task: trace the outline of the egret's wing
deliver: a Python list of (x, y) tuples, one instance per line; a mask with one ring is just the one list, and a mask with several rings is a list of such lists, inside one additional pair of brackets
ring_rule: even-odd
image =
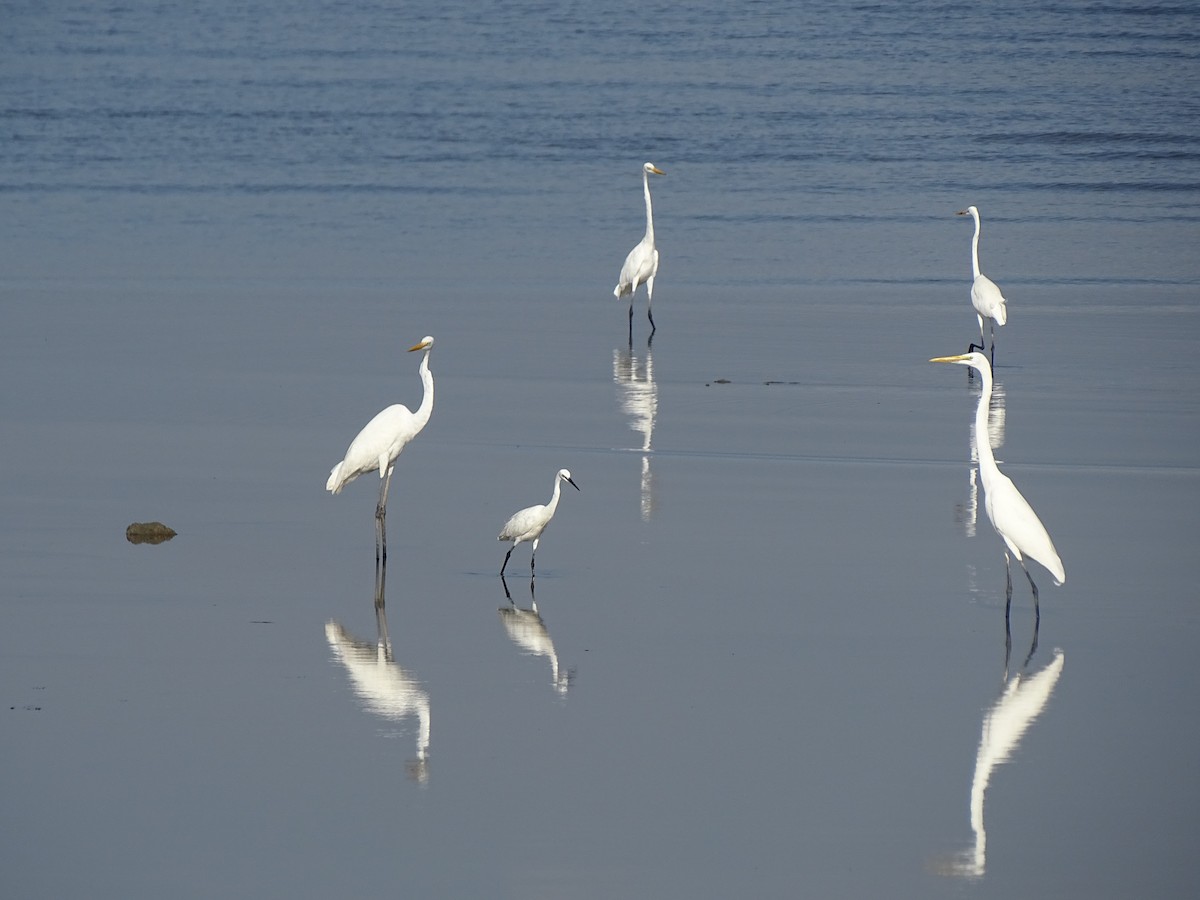
[(985, 508), (996, 530), (1014, 544), (1023, 555), (1033, 559), (1045, 566), (1060, 583), (1065, 581), (1065, 573), (1059, 556), (1048, 533), (1037, 514), (1009, 478), (1001, 473), (1000, 481), (985, 487)]
[(973, 307), (980, 315), (994, 320), (998, 326), (1003, 326), (1006, 321), (1006, 300), (998, 286), (985, 275), (980, 274), (973, 282), (971, 294)]
[(506, 522), (498, 536), (498, 540), (513, 540), (524, 539), (533, 532), (538, 531), (544, 526), (547, 519), (546, 513), (547, 507), (543, 505), (537, 505), (520, 510), (516, 513)]

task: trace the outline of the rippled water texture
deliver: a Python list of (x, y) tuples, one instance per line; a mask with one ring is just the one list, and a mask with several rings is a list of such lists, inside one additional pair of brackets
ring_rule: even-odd
[[(1188, 6), (901, 5), (289, 4), (125, 5), (13, 2), (0, 17), (0, 434), (0, 662), (5, 897), (413, 896), (418, 897), (1179, 897), (1196, 881), (1199, 602), (1196, 583), (1200, 197), (1200, 26)], [(968, 204), (982, 211), (981, 266), (1009, 298), (985, 438), (1052, 535), (1068, 576), (1061, 587), (1035, 563), (1041, 618), (1017, 567), (1007, 636), (1003, 545), (984, 515), (973, 425), (980, 380), (928, 358), (963, 353), (974, 336)], [(403, 352), (429, 333), (437, 395), (431, 422), (398, 460), (389, 498), (387, 569), (375, 572), (373, 472), (331, 498), (321, 487), (358, 429), (388, 403), (419, 404), (418, 355)], [(653, 343), (639, 292), (629, 340), (627, 303), (611, 296), (622, 261), (645, 227), (639, 171), (648, 159), (667, 173), (652, 183), (659, 266)], [(521, 544), (501, 582), (499, 528), (515, 509), (545, 501), (560, 467), (574, 477), (538, 547), (536, 582)], [(160, 521), (177, 535), (133, 544), (126, 528)]]

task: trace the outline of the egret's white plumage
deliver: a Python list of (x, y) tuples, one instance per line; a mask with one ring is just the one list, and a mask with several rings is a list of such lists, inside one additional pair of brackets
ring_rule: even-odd
[[(983, 485), (986, 515), (1006, 545), (1006, 573), (1009, 568), (1009, 555), (1015, 556), (1025, 572), (1031, 586), (1036, 606), (1038, 598), (1037, 589), (1023, 559), (1028, 557), (1040, 563), (1050, 572), (1058, 585), (1066, 581), (1062, 562), (1046, 529), (1035, 512), (1010, 479), (998, 469), (987, 435), (988, 416), (992, 389), (992, 373), (988, 358), (978, 351), (962, 355), (934, 358), (930, 362), (951, 363), (968, 366), (979, 372), (982, 380), (981, 393), (976, 412), (975, 430), (980, 476)], [(1011, 577), (1009, 573), (1008, 592), (1011, 597)]]
[(629, 252), (620, 273), (618, 284), (614, 287), (614, 296), (618, 298), (629, 294), (629, 311), (630, 339), (632, 339), (632, 321), (634, 296), (639, 285), (645, 283), (647, 293), (647, 311), (653, 334), (656, 327), (653, 319), (651, 306), (654, 282), (659, 262), (659, 253), (655, 245), (653, 215), (649, 179), (649, 174), (666, 174), (651, 162), (643, 164), (643, 184), (646, 213), (646, 231), (640, 242)]
[(511, 516), (502, 528), (498, 536), (498, 540), (512, 542), (513, 546), (507, 551), (501, 571), (502, 576), (512, 551), (522, 542), (532, 541), (531, 574), (534, 569), (534, 561), (541, 534), (554, 515), (560, 498), (561, 483), (565, 481), (579, 490), (568, 469), (560, 469), (555, 476), (552, 496), (547, 504), (532, 506), (521, 510)]
[(971, 293), (972, 304), (977, 313), (981, 336), (979, 345), (971, 344), (968, 349), (973, 351), (977, 346), (980, 351), (985, 350), (984, 341), (984, 320), (990, 320), (991, 344), (990, 360), (994, 363), (994, 330), (996, 326), (1004, 326), (1007, 318), (1006, 300), (998, 286), (989, 278), (981, 273), (978, 250), (981, 230), (980, 216), (977, 207), (972, 205), (965, 210), (958, 211), (957, 215), (970, 215), (974, 221), (974, 233), (972, 243), (972, 256), (973, 278)]
[(332, 468), (325, 489), (337, 495), (346, 485), (365, 472), (380, 471), (381, 489), (376, 511), (377, 523), (385, 519), (388, 490), (395, 462), (403, 449), (427, 424), (434, 405), (434, 380), (429, 368), (429, 356), (435, 338), (427, 336), (408, 351), (425, 350), (418, 372), (423, 383), (423, 397), (420, 405), (414, 413), (402, 404), (392, 405), (378, 413), (359, 433), (351, 443), (343, 459)]

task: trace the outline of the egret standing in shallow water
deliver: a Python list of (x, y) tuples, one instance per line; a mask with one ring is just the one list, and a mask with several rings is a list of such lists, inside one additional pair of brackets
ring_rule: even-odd
[(429, 355), (435, 339), (431, 336), (426, 336), (408, 352), (425, 350), (419, 369), (423, 387), (422, 401), (415, 414), (402, 404), (394, 404), (379, 412), (359, 433), (350, 444), (343, 460), (333, 467), (325, 488), (335, 494), (340, 493), (344, 486), (362, 474), (378, 470), (380, 474), (381, 486), (376, 512), (377, 562), (382, 548), (382, 555), (386, 560), (386, 509), (387, 497), (395, 462), (403, 449), (428, 423), (434, 404), (434, 380), (429, 368)]
[(952, 363), (971, 367), (979, 372), (982, 380), (981, 393), (976, 412), (975, 431), (980, 474), (985, 496), (985, 511), (994, 528), (1006, 545), (1006, 619), (1011, 601), (1010, 553), (1017, 558), (1031, 586), (1037, 615), (1040, 619), (1037, 588), (1024, 562), (1026, 556), (1040, 563), (1051, 573), (1058, 585), (1066, 581), (1062, 562), (1046, 529), (1035, 512), (1010, 479), (997, 468), (988, 437), (987, 427), (992, 387), (992, 371), (987, 357), (977, 351), (962, 355), (934, 358), (930, 362)]
[(974, 205), (960, 211), (956, 215), (970, 215), (974, 220), (975, 227), (972, 244), (973, 281), (971, 291), (972, 304), (977, 313), (981, 336), (980, 344), (969, 344), (968, 352), (977, 349), (984, 352), (984, 319), (990, 320), (991, 343), (990, 362), (994, 365), (994, 331), (996, 326), (1004, 326), (1007, 318), (1006, 300), (998, 286), (990, 279), (981, 273), (978, 252), (981, 229), (979, 211)]
[(561, 482), (565, 481), (579, 490), (568, 469), (560, 469), (555, 476), (552, 496), (548, 504), (532, 506), (519, 511), (509, 518), (502, 528), (497, 540), (512, 542), (513, 546), (507, 552), (500, 573), (502, 577), (512, 552), (519, 543), (532, 540), (531, 569), (531, 577), (534, 573), (535, 557), (541, 534), (554, 516), (560, 497)]
[(666, 174), (649, 161), (643, 165), (643, 183), (646, 212), (646, 231), (641, 241), (629, 252), (620, 273), (618, 284), (614, 287), (614, 296), (618, 298), (629, 294), (629, 339), (632, 344), (632, 325), (634, 296), (639, 285), (645, 282), (647, 294), (647, 309), (652, 335), (656, 329), (652, 314), (651, 306), (654, 282), (659, 262), (659, 253), (655, 245), (652, 205), (649, 184), (649, 174)]

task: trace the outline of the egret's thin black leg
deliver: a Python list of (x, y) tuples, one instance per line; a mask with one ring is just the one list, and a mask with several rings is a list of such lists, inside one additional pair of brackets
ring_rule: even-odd
[(1040, 611), (1035, 603), (1035, 621), (1030, 649), (1024, 661), (1023, 668), (1028, 667), (1030, 661), (1034, 655), (1038, 646), (1038, 642), (1040, 626)]
[(500, 574), (503, 580), (504, 572), (512, 552), (515, 547), (515, 543), (509, 550), (506, 554), (502, 567), (500, 571)]
[(1004, 681), (1008, 680), (1012, 644), (1011, 637), (1011, 625), (1010, 621), (1011, 601), (1011, 595), (1006, 599), (1005, 618), (1005, 652), (1004, 675)]
[(1035, 604), (1035, 610), (1040, 617), (1039, 599), (1039, 595), (1037, 587), (1029, 572), (1022, 562), (1022, 565), (1031, 588), (1032, 593)]

